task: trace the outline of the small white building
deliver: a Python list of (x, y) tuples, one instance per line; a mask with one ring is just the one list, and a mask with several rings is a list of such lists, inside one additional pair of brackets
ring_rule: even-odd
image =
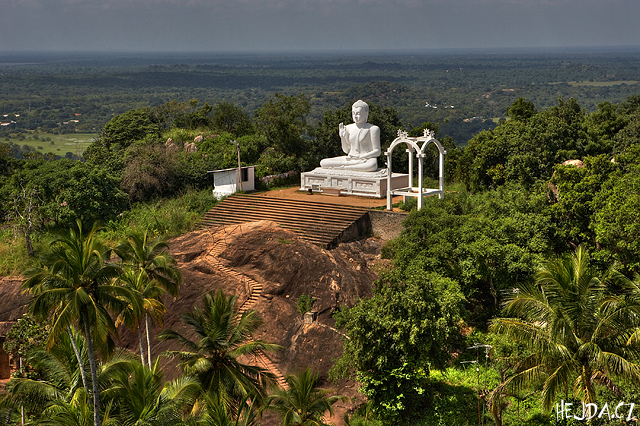
[(213, 174), (213, 186), (214, 184), (213, 195), (217, 198), (221, 198), (232, 194), (238, 191), (255, 191), (255, 165), (238, 168), (233, 168), (206, 172)]

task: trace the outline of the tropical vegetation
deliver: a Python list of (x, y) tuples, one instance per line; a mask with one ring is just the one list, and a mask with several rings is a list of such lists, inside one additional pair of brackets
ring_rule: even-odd
[[(400, 128), (415, 136), (427, 128), (434, 130), (447, 149), (446, 197), (425, 199), (423, 210), (408, 213), (401, 236), (385, 244), (370, 297), (335, 310), (336, 328), (344, 335), (343, 352), (329, 375), (335, 380), (356, 379), (361, 394), (344, 423), (354, 425), (573, 424), (577, 419), (557, 419), (558, 406), (637, 400), (640, 395), (640, 256), (637, 189), (640, 164), (640, 97), (624, 86), (626, 98), (607, 98), (604, 87), (584, 89), (577, 97), (563, 96), (568, 87), (544, 83), (533, 73), (499, 71), (518, 91), (495, 86), (468, 91), (479, 99), (465, 102), (463, 111), (475, 102), (499, 121), (476, 120), (479, 127), (460, 144), (452, 112), (439, 111), (406, 120), (398, 98), (430, 94), (443, 84), (450, 99), (462, 99), (459, 70), (434, 72), (440, 82), (428, 84), (426, 92), (395, 82), (368, 81), (333, 91), (290, 90), (242, 97), (246, 102), (156, 99), (148, 104), (130, 104), (101, 124), (96, 138), (81, 155), (64, 159), (19, 149), (12, 143), (0, 143), (0, 197), (4, 226), (0, 228), (0, 271), (24, 276), (23, 288), (30, 296), (29, 312), (7, 337), (6, 350), (22, 362), (0, 403), (0, 419), (8, 424), (97, 425), (257, 425), (277, 422), (283, 425), (325, 425), (339, 397), (326, 393), (325, 372), (303, 371), (286, 377), (287, 388), (277, 390), (271, 373), (246, 361), (279, 348), (255, 337), (260, 323), (256, 311), (241, 309), (235, 296), (220, 292), (205, 294), (197, 307), (183, 315), (183, 328), (153, 336), (152, 326), (162, 327), (170, 298), (180, 298), (181, 274), (168, 249), (167, 239), (192, 229), (198, 218), (213, 205), (207, 170), (256, 164), (257, 184), (262, 189), (316, 166), (321, 158), (340, 154), (335, 129), (350, 117), (350, 102), (361, 97), (370, 102), (370, 121), (379, 126), (387, 146)], [(603, 79), (596, 69), (562, 66), (557, 75)], [(124, 352), (117, 343), (124, 332), (137, 336), (137, 353)], [(177, 348), (165, 354), (151, 352), (157, 338), (173, 342)], [(174, 381), (163, 377), (164, 362), (174, 362), (180, 374)], [(309, 294), (291, 302), (304, 312), (314, 303)], [(382, 65), (369, 62), (360, 68), (370, 79)], [(45, 116), (47, 129), (56, 127), (38, 100), (38, 114)], [(592, 424), (617, 424), (618, 420), (600, 416)], [(283, 79), (280, 69), (263, 72)], [(635, 70), (616, 67), (621, 76)], [(436, 178), (433, 166), (425, 177)], [(169, 68), (152, 71), (171, 74)]]
[(313, 372), (308, 368), (299, 374), (287, 376), (286, 381), (289, 389), (280, 389), (276, 391), (274, 395), (270, 397), (267, 403), (268, 408), (277, 412), (281, 419), (281, 426), (327, 426), (325, 414), (333, 415), (333, 411), (332, 407), (337, 401), (346, 399), (341, 396), (327, 396), (326, 391), (322, 390), (317, 387), (319, 383), (318, 374)]

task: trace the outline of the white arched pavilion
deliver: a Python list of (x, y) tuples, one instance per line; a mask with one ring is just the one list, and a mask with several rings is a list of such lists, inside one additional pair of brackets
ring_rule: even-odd
[[(444, 156), (446, 152), (440, 142), (434, 138), (435, 132), (425, 129), (422, 137), (408, 137), (408, 133), (404, 131), (398, 130), (398, 137), (394, 140), (386, 151), (388, 172), (387, 199), (387, 210), (392, 210), (392, 199), (394, 195), (403, 195), (403, 197), (417, 197), (417, 209), (423, 208), (423, 196), (439, 194), (438, 195), (441, 200), (444, 194)], [(392, 153), (396, 146), (406, 143), (407, 147), (406, 151), (409, 155), (409, 163), (408, 186), (403, 188), (393, 189), (391, 184), (392, 168)], [(425, 150), (432, 142), (439, 150), (439, 189), (433, 189), (423, 188), (423, 162), (425, 155)], [(413, 187), (413, 180), (414, 154), (418, 161), (418, 187)]]

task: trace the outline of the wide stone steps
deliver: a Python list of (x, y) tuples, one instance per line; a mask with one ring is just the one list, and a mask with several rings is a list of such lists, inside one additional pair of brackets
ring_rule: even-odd
[(361, 220), (367, 213), (365, 209), (320, 202), (274, 198), (254, 195), (237, 194), (227, 197), (207, 213), (199, 224), (199, 228), (238, 224), (252, 221), (265, 220), (274, 221), (284, 228), (296, 232), (306, 241), (326, 247), (336, 244), (344, 232), (357, 221)]

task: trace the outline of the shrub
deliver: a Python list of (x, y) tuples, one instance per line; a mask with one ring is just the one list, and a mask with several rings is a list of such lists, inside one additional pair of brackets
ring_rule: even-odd
[(313, 298), (311, 294), (303, 294), (298, 298), (297, 302), (298, 312), (302, 315), (305, 313), (310, 311), (316, 299)]
[(166, 149), (163, 145), (153, 144), (136, 147), (133, 153), (123, 172), (122, 184), (123, 188), (129, 195), (132, 201), (146, 201), (156, 197), (170, 195), (176, 190), (177, 182), (178, 162), (174, 150)]

